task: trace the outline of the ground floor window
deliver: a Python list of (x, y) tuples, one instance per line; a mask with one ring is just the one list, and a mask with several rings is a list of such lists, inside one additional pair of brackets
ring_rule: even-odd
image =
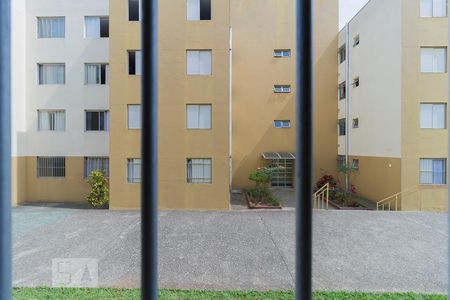
[(446, 184), (446, 159), (434, 159), (424, 158), (420, 160), (420, 184)]
[(66, 166), (65, 157), (37, 157), (37, 177), (65, 177), (65, 168)]
[(131, 158), (133, 159), (128, 159), (127, 164), (127, 179), (128, 183), (140, 183), (141, 181), (141, 159), (135, 158)]
[(294, 160), (278, 159), (276, 160), (272, 160), (271, 165), (275, 167), (279, 167), (276, 172), (272, 175), (272, 186), (275, 187), (293, 187), (293, 168)]
[(84, 162), (84, 176), (86, 179), (90, 175), (92, 171), (100, 171), (104, 173), (108, 178), (109, 174), (109, 158), (107, 157), (85, 157)]
[(189, 158), (187, 161), (187, 183), (212, 183), (212, 160), (208, 158), (200, 159), (196, 159)]

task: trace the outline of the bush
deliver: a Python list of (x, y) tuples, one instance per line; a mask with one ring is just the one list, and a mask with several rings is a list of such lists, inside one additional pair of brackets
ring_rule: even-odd
[(317, 181), (315, 191), (317, 191), (328, 183), (329, 183), (330, 187), (330, 189), (335, 189), (337, 185), (337, 182), (335, 178), (331, 175), (325, 174)]
[(269, 189), (269, 185), (272, 180), (272, 177), (275, 172), (281, 168), (279, 167), (264, 167), (256, 169), (249, 174), (249, 180), (255, 182), (255, 187), (250, 189), (246, 189), (244, 192), (249, 196), (254, 199), (260, 204), (265, 204), (273, 206), (277, 206), (281, 204), (278, 199), (273, 195), (271, 190)]
[(86, 198), (87, 202), (93, 207), (103, 207), (109, 203), (109, 196), (108, 181), (104, 173), (100, 171), (92, 171), (89, 176), (87, 180), (88, 184), (91, 186), (91, 190), (90, 194)]

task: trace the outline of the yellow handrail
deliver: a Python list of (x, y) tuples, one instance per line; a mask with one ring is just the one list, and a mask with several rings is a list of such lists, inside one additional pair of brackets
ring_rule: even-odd
[(397, 193), (381, 200), (376, 203), (376, 207), (377, 211), (380, 210), (386, 210), (386, 206), (387, 206), (387, 210), (392, 210), (391, 204), (395, 205), (394, 206), (394, 211), (398, 211), (400, 202), (401, 202), (402, 197), (404, 194), (418, 190), (418, 185), (414, 187)]
[(316, 209), (324, 209), (328, 210), (329, 204), (329, 187), (330, 187), (329, 183), (327, 183), (313, 194), (313, 208)]

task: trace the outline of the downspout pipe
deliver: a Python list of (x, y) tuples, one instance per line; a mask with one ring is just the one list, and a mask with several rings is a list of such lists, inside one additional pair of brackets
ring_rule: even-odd
[(346, 25), (346, 86), (345, 84), (346, 91), (345, 120), (346, 124), (345, 137), (345, 162), (346, 166), (345, 177), (345, 187), (346, 191), (349, 191), (349, 178), (348, 169), (350, 165), (349, 151), (350, 139), (349, 133), (350, 133), (350, 86), (351, 86), (350, 81), (350, 25), (348, 22)]

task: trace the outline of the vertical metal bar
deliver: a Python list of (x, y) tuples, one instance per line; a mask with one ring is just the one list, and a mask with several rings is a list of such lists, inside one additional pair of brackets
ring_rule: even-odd
[(11, 118), (10, 114), (11, 108), (11, 68), (11, 17), (10, 0), (2, 0), (0, 3), (0, 299), (9, 300), (12, 296), (12, 271), (11, 266), (12, 262), (11, 233), (11, 134)]
[(158, 66), (157, 62), (158, 46), (158, 0), (141, 0), (142, 10), (142, 31), (142, 67), (143, 73), (141, 85), (142, 93), (142, 153), (141, 209), (142, 225), (141, 230), (142, 254), (141, 294), (143, 300), (152, 299), (157, 299), (158, 295), (158, 277), (157, 234), (158, 206), (157, 177), (158, 163), (157, 159), (158, 107)]
[(348, 192), (350, 183), (349, 172), (350, 160), (349, 162), (350, 148), (349, 150), (350, 142), (350, 138), (349, 134), (350, 128), (349, 124), (350, 110), (350, 51), (350, 24), (349, 21), (346, 25), (346, 82), (345, 86), (346, 90), (345, 113), (345, 123), (346, 127), (345, 132), (345, 144), (346, 142), (345, 151), (346, 168), (345, 177), (345, 186), (346, 192)]
[[(450, 117), (450, 74), (449, 76), (450, 68), (450, 18), (449, 20), (450, 14), (450, 5), (447, 5), (447, 13), (448, 33), (447, 56), (447, 70), (448, 84), (447, 88), (448, 88), (447, 112), (447, 134), (448, 142), (447, 165), (447, 187), (449, 187), (450, 185), (450, 173), (449, 175), (450, 167), (450, 130), (448, 130)], [(447, 189), (448, 201), (448, 219), (450, 219), (450, 192), (448, 188)], [(420, 186), (419, 187), (420, 206), (422, 206), (422, 190)], [(449, 247), (448, 257), (450, 257), (450, 239), (448, 239)], [(450, 264), (448, 264), (448, 274), (450, 274)], [(448, 229), (450, 233), (450, 222), (448, 222)], [(450, 300), (450, 288), (447, 295)], [(450, 276), (448, 276), (448, 283), (450, 283)]]
[(312, 293), (312, 203), (311, 195), (312, 195), (313, 149), (313, 44), (313, 0), (296, 0), (296, 89), (296, 133), (297, 137), (296, 142), (296, 194), (296, 286), (295, 291), (296, 299), (306, 300), (311, 299)]

